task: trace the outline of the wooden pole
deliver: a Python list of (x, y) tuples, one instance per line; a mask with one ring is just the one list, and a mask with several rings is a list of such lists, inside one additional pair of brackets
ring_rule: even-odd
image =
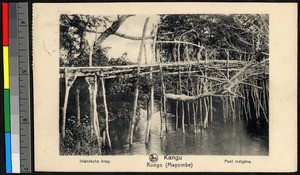
[(178, 130), (178, 108), (179, 104), (177, 100), (176, 102), (176, 108), (175, 119), (176, 121), (175, 126), (175, 130)]
[(151, 120), (150, 113), (151, 109), (148, 109), (152, 107), (149, 106), (149, 99), (147, 99), (147, 121), (146, 132), (145, 139), (145, 143), (148, 143), (150, 140), (149, 141), (150, 137), (150, 130)]
[[(224, 122), (226, 122), (227, 119), (227, 115), (228, 113), (227, 114), (226, 107), (228, 107), (226, 106), (226, 100), (227, 100), (227, 97), (222, 98), (222, 109), (223, 109), (223, 117), (224, 117)], [(224, 99), (225, 98), (225, 99)]]
[(196, 124), (196, 115), (195, 104), (193, 101), (192, 105), (193, 113), (193, 117), (194, 129), (194, 133), (195, 135), (197, 131)]
[(62, 127), (62, 136), (63, 140), (65, 138), (66, 128), (66, 115), (68, 102), (69, 94), (70, 87), (68, 86), (66, 86), (65, 96), (64, 99), (63, 112)]
[[(178, 43), (178, 47), (177, 49), (178, 55), (177, 53), (178, 59), (178, 68), (179, 84), (179, 89), (181, 95), (182, 93), (182, 87), (181, 76), (181, 72), (179, 68), (180, 68), (180, 43)], [(182, 108), (181, 107), (182, 113), (181, 117), (182, 121), (182, 132), (185, 133), (185, 123), (184, 125), (185, 111), (184, 103), (182, 100), (181, 104)]]
[(209, 96), (210, 106), (210, 113), (211, 123), (213, 120), (213, 100), (212, 95), (210, 98)]
[[(179, 114), (179, 110), (178, 112), (179, 108), (179, 103), (180, 102), (176, 101), (176, 106), (175, 121), (175, 130), (178, 130), (178, 126)], [(174, 62), (175, 64), (177, 60), (179, 65), (179, 60), (180, 62), (179, 57), (180, 57), (178, 54), (176, 59), (176, 52), (175, 45), (173, 51)], [(179, 89), (181, 85), (180, 85), (178, 81), (177, 82), (176, 93), (178, 94), (180, 93)], [(180, 82), (180, 72), (178, 72), (179, 80)], [(177, 54), (179, 53), (178, 51)], [(179, 66), (178, 67), (179, 69)]]
[(112, 149), (111, 145), (111, 141), (109, 131), (109, 126), (108, 119), (109, 121), (108, 110), (106, 98), (105, 82), (105, 81), (102, 76), (101, 78), (102, 86), (103, 100), (105, 112), (105, 116), (106, 116), (105, 118), (106, 132), (108, 143), (110, 150)]
[(95, 77), (87, 77), (85, 78), (88, 84), (89, 84), (89, 88), (90, 104), (90, 114), (93, 118), (92, 122), (93, 126), (93, 129), (95, 133), (98, 145), (99, 153), (100, 154), (101, 154), (101, 150), (102, 144), (100, 134), (100, 128), (98, 119), (97, 106), (97, 102), (96, 97), (97, 99), (97, 93), (98, 85), (97, 76), (93, 76)]
[(105, 147), (106, 145), (106, 133), (107, 132), (103, 131), (102, 136), (102, 143)]
[[(204, 100), (205, 113), (204, 124), (204, 128), (207, 128), (208, 126), (208, 122), (209, 112), (208, 114), (209, 110), (208, 111), (209, 107), (209, 99), (210, 98), (206, 97), (202, 100)], [(204, 72), (205, 76), (204, 81), (204, 92), (208, 90), (208, 79), (206, 78), (208, 73), (207, 69), (208, 57), (207, 50), (205, 50), (205, 68)]]
[(160, 138), (162, 138), (163, 134), (163, 112), (164, 114), (163, 109), (163, 97), (161, 97), (160, 110)]
[[(138, 88), (139, 84), (139, 78), (138, 78), (136, 82), (136, 85), (134, 93), (134, 98), (133, 111), (133, 115), (131, 119), (130, 130), (129, 135), (129, 145), (132, 145), (133, 143), (133, 134), (136, 121), (137, 104), (138, 100), (139, 90)], [(149, 19), (149, 17), (147, 18), (146, 19), (144, 24), (142, 38), (139, 50), (138, 58), (138, 62), (137, 60), (139, 66), (138, 67), (137, 73), (139, 77), (140, 69), (140, 66), (142, 55), (145, 39), (145, 36)]]
[(188, 124), (188, 129), (190, 126), (190, 102), (187, 102), (187, 110)]
[(252, 115), (250, 105), (250, 98), (249, 100), (250, 97), (249, 92), (250, 91), (246, 90), (246, 96), (247, 102), (247, 106), (249, 117), (250, 120), (252, 117)]
[(205, 97), (204, 99), (205, 113), (204, 126), (204, 128), (207, 128), (208, 126), (208, 110), (207, 99), (209, 98)]
[(62, 137), (64, 140), (66, 133), (66, 120), (67, 110), (69, 95), (70, 88), (71, 88), (76, 79), (76, 76), (70, 76), (68, 72), (69, 72), (67, 68), (66, 67), (65, 74), (65, 89), (66, 87), (65, 93), (63, 109), (62, 126)]
[(149, 114), (147, 118), (147, 123), (146, 132), (145, 143), (147, 143), (151, 140), (149, 140), (150, 136), (150, 131), (151, 127), (152, 119), (154, 112), (154, 88), (153, 81), (152, 70), (153, 70), (151, 66), (150, 68), (150, 72), (151, 70), (150, 77), (151, 84), (150, 95), (150, 109)]
[(203, 116), (202, 118), (203, 114), (202, 108), (203, 110), (202, 105), (202, 99), (199, 99), (199, 108), (200, 122), (200, 126), (203, 126)]
[[(200, 124), (199, 124), (201, 128), (203, 126), (203, 122), (202, 115), (203, 115), (202, 108), (203, 110), (202, 104), (202, 100), (200, 97), (199, 102), (199, 112)], [(199, 87), (198, 92), (199, 90), (199, 94), (202, 94), (202, 80), (200, 77)]]
[[(165, 120), (165, 131), (168, 132), (167, 125), (167, 114), (166, 103), (165, 90), (165, 86), (163, 76), (162, 66), (161, 65), (162, 61), (161, 59), (159, 50), (157, 50), (157, 60), (159, 61), (160, 67), (160, 76), (161, 86), (162, 98), (161, 105), (164, 107), (160, 108), (163, 110), (163, 113), (162, 113)], [(162, 126), (162, 123), (161, 124)]]
[[(189, 83), (191, 83), (191, 86), (193, 89), (192, 84), (191, 78), (190, 76), (191, 68), (189, 54), (188, 50), (188, 46), (186, 44), (185, 48), (186, 60), (187, 60), (189, 64), (188, 71), (187, 87), (187, 94), (189, 94)], [(187, 102), (187, 111), (188, 115), (187, 113), (188, 117), (187, 115), (188, 119), (188, 127), (190, 127), (191, 121), (190, 106), (190, 102)]]
[[(225, 50), (225, 51), (227, 55), (227, 59), (226, 68), (228, 82), (230, 80), (229, 67), (229, 63), (230, 55), (229, 50)], [(228, 97), (226, 97), (226, 102), (225, 100), (226, 106), (226, 115), (227, 117), (225, 118), (229, 117), (230, 113), (230, 112), (229, 108), (228, 110), (230, 101), (229, 93), (227, 93)]]
[(93, 43), (90, 47), (89, 58), (89, 66), (92, 67), (93, 66), (92, 62), (93, 54), (93, 45), (94, 45)]
[[(165, 96), (165, 95), (163, 97), (163, 101), (164, 109), (163, 107), (164, 111), (165, 123), (165, 131), (168, 132), (168, 128), (167, 113), (167, 107), (166, 103), (167, 105), (167, 100)], [(165, 87), (163, 84), (164, 92), (164, 95), (165, 94)]]
[(80, 91), (78, 87), (77, 86), (76, 93), (76, 100), (77, 104), (76, 102), (77, 106), (77, 124), (80, 125), (80, 116), (81, 118), (80, 109)]
[(185, 120), (184, 122), (185, 114), (185, 108), (184, 104), (185, 106), (184, 102), (180, 103), (182, 104), (182, 132), (185, 133)]

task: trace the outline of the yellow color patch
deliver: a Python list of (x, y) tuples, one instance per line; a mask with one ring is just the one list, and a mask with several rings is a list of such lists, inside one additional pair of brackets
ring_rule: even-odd
[(3, 46), (3, 69), (4, 73), (3, 71), (4, 75), (4, 89), (8, 89), (10, 88), (9, 83), (10, 85), (9, 81), (10, 83), (9, 72), (9, 59), (8, 46)]

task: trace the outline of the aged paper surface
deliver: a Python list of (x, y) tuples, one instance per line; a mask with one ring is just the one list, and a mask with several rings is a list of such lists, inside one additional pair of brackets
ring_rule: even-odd
[[(170, 171), (187, 172), (288, 172), (296, 171), (297, 165), (297, 62), (297, 3), (189, 3), (85, 3), (81, 4), (63, 3), (56, 4), (52, 3), (34, 3), (33, 8), (33, 55), (34, 97), (35, 165), (36, 171), (106, 172), (110, 171), (117, 172), (129, 171), (166, 172)], [(169, 161), (164, 159), (164, 155), (158, 155), (162, 167), (150, 167), (146, 165), (149, 160), (149, 154), (141, 155), (105, 155), (91, 156), (75, 155), (71, 156), (65, 155), (60, 155), (59, 148), (59, 80), (59, 43), (60, 39), (59, 20), (61, 14), (78, 14), (101, 15), (132, 14), (146, 15), (161, 14), (269, 14), (269, 32), (270, 40), (269, 44), (270, 62), (269, 76), (270, 80), (269, 121), (269, 154), (257, 156), (217, 155), (182, 155), (181, 163), (192, 164), (192, 167), (170, 167), (166, 168), (165, 164)], [(239, 163), (227, 163), (231, 160), (246, 160), (252, 162), (243, 164)], [(81, 160), (89, 160), (93, 163), (82, 163)]]

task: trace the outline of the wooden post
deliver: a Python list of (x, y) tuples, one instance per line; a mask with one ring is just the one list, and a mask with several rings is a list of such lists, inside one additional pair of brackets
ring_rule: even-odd
[(102, 143), (105, 147), (106, 145), (106, 133), (107, 132), (103, 131), (102, 136)]
[(137, 63), (138, 61), (138, 67), (137, 74), (138, 78), (136, 82), (136, 85), (134, 93), (133, 111), (133, 115), (131, 119), (130, 127), (129, 138), (129, 145), (132, 145), (133, 143), (133, 134), (136, 121), (137, 104), (138, 100), (139, 91), (138, 86), (139, 86), (139, 82), (140, 66), (142, 55), (145, 39), (146, 32), (149, 19), (149, 17), (147, 18), (146, 19), (144, 24), (142, 38), (139, 50), (138, 58)]
[[(161, 101), (162, 99), (161, 103), (162, 107), (161, 109), (163, 113), (162, 112), (164, 119), (165, 117), (165, 131), (168, 132), (167, 125), (167, 118), (166, 103), (165, 90), (165, 86), (163, 76), (162, 66), (161, 65), (162, 61), (160, 57), (159, 50), (157, 50), (157, 59), (159, 62), (160, 73), (161, 89), (162, 97)], [(162, 122), (161, 120), (161, 124), (162, 126)]]
[(249, 92), (250, 94), (249, 90), (246, 90), (246, 95), (247, 103), (247, 107), (248, 111), (247, 112), (249, 115), (249, 119), (253, 118), (252, 117), (252, 115), (250, 105), (250, 97)]
[(62, 126), (62, 136), (63, 140), (65, 138), (66, 130), (66, 120), (67, 110), (69, 95), (70, 88), (71, 88), (76, 79), (76, 76), (75, 76), (70, 73), (69, 72), (67, 68), (66, 67), (65, 74), (65, 89), (66, 87), (65, 93), (63, 109)]
[(150, 118), (151, 120), (150, 114), (150, 110), (152, 110), (148, 108), (150, 108), (149, 104), (149, 100), (147, 97), (147, 123), (145, 137), (145, 143), (148, 143), (150, 140), (150, 127), (151, 123), (149, 122), (151, 121)]
[(204, 100), (205, 112), (204, 124), (204, 128), (207, 128), (208, 126), (208, 110), (207, 99), (209, 98), (205, 97), (204, 96)]
[(190, 102), (187, 102), (187, 110), (188, 124), (188, 129), (190, 126)]
[[(181, 78), (180, 63), (180, 44), (178, 44), (177, 53), (178, 51), (177, 57), (178, 55), (178, 70), (179, 82), (179, 86), (180, 94), (182, 94), (182, 85)], [(181, 107), (182, 112), (182, 116), (181, 114), (182, 120), (182, 132), (185, 133), (185, 129), (184, 120), (185, 116), (184, 111), (184, 103), (182, 100), (181, 104), (182, 108)]]
[[(151, 140), (149, 140), (150, 136), (150, 132), (152, 119), (154, 112), (154, 88), (153, 84), (152, 80), (153, 82), (152, 72), (153, 68), (151, 66), (150, 71), (151, 71), (150, 76), (150, 80), (152, 84), (151, 83), (150, 96), (150, 109), (149, 114), (147, 118), (147, 123), (146, 132), (145, 143), (147, 143)], [(147, 106), (147, 111), (148, 109), (148, 104)]]
[(66, 86), (64, 101), (63, 109), (63, 113), (62, 126), (62, 136), (63, 140), (65, 138), (66, 128), (66, 115), (68, 102), (69, 94), (70, 87), (68, 86)]
[(213, 120), (213, 101), (211, 100), (213, 100), (212, 96), (209, 97), (210, 105), (210, 113), (211, 123)]
[[(167, 100), (165, 96), (166, 95), (163, 96), (163, 102), (164, 106), (163, 110), (164, 109), (165, 124), (165, 131), (168, 132), (168, 128), (167, 115), (167, 107), (166, 103), (167, 105)], [(165, 95), (165, 86), (163, 84), (164, 92)]]
[(233, 118), (233, 124), (235, 122), (235, 118), (233, 108), (233, 98), (231, 97), (229, 97), (229, 102), (230, 110), (229, 110), (231, 114), (232, 120)]
[(90, 50), (89, 55), (89, 66), (92, 67), (92, 63), (93, 51), (93, 43), (90, 47), (90, 48), (89, 52)]
[(93, 118), (92, 122), (93, 126), (93, 129), (97, 139), (99, 152), (101, 155), (101, 146), (102, 146), (100, 134), (100, 128), (98, 119), (97, 106), (97, 99), (96, 101), (98, 85), (97, 76), (93, 76), (95, 77), (86, 77), (85, 79), (87, 82), (89, 86), (90, 105), (90, 109), (91, 109), (90, 113)]
[(202, 118), (203, 114), (203, 109), (202, 104), (202, 100), (200, 97), (199, 102), (199, 108), (200, 122), (200, 126), (203, 126), (203, 116)]
[(197, 131), (196, 124), (196, 113), (195, 104), (193, 101), (192, 105), (193, 113), (193, 117), (194, 129), (194, 133), (195, 135)]
[(160, 138), (162, 138), (163, 132), (163, 112), (164, 114), (163, 109), (163, 97), (161, 97), (160, 110)]
[(77, 104), (76, 102), (77, 106), (77, 124), (80, 125), (81, 114), (80, 113), (80, 91), (78, 87), (77, 86), (76, 93), (76, 100)]
[[(151, 65), (150, 70), (150, 74), (149, 76), (151, 84), (150, 93), (150, 110), (149, 117), (147, 117), (147, 125), (146, 132), (145, 143), (148, 143), (150, 140), (150, 134), (152, 118), (154, 113), (154, 96), (153, 73), (153, 68)], [(153, 61), (156, 62), (156, 35), (157, 27), (155, 27), (154, 32), (155, 38), (154, 36), (152, 52), (153, 56), (151, 62), (152, 65)], [(146, 48), (144, 44), (145, 56), (145, 62), (147, 65)], [(147, 106), (148, 108), (148, 105)]]
[(185, 106), (183, 105), (185, 105), (183, 101), (182, 101), (181, 105), (182, 103), (182, 132), (185, 133), (185, 120), (184, 122), (185, 116)]
[[(209, 97), (210, 105), (210, 113), (211, 123), (213, 120), (213, 97), (211, 96)], [(210, 89), (212, 89), (212, 82), (210, 82)]]
[(175, 120), (176, 123), (175, 124), (175, 130), (178, 130), (178, 101), (176, 101), (176, 109), (175, 118), (176, 122)]
[(112, 149), (111, 145), (111, 141), (109, 131), (109, 126), (108, 119), (109, 121), (108, 110), (106, 98), (105, 82), (105, 81), (103, 77), (101, 77), (102, 86), (103, 100), (105, 112), (105, 116), (106, 116), (105, 118), (106, 132), (108, 143), (110, 150)]
[[(229, 68), (229, 64), (230, 54), (229, 50), (225, 50), (225, 51), (227, 55), (226, 71), (227, 73), (227, 79), (230, 80)], [(226, 115), (228, 118), (231, 114), (230, 115), (231, 110), (227, 109), (229, 108), (230, 99), (229, 94), (229, 92), (227, 92), (228, 97), (226, 97), (226, 102), (225, 100), (226, 104)]]
[[(178, 112), (179, 108), (179, 103), (180, 102), (176, 101), (176, 106), (175, 121), (175, 130), (178, 130), (178, 126), (179, 114), (179, 110)], [(177, 59), (176, 58), (176, 54), (175, 45), (174, 48), (173, 52), (174, 62), (176, 62), (177, 60), (178, 58), (178, 63), (179, 65), (179, 63), (180, 59), (179, 61), (180, 56), (178, 55)], [(176, 92), (178, 94), (180, 93), (179, 89), (181, 85), (180, 85), (178, 81), (177, 83)], [(179, 75), (179, 80), (180, 82), (180, 72), (178, 73)], [(178, 51), (177, 54), (179, 54), (179, 53)]]
[[(202, 104), (201, 100), (202, 102), (201, 98), (200, 98), (197, 103), (199, 103), (197, 105), (199, 109), (198, 108), (199, 120), (200, 120), (199, 125), (201, 128), (202, 124)], [(201, 88), (202, 90), (201, 86), (202, 88), (201, 84), (202, 82), (200, 77), (200, 80), (198, 80), (197, 85), (197, 94), (201, 95), (199, 94), (201, 94)]]
[[(190, 60), (188, 51), (188, 47), (186, 44), (185, 48), (186, 60), (187, 60), (189, 64), (188, 71), (189, 69), (188, 73), (187, 86), (187, 94), (189, 94), (189, 82), (191, 83), (191, 86), (193, 89), (192, 85), (192, 81), (189, 81), (191, 79), (190, 75), (191, 69), (192, 68), (190, 64)], [(188, 125), (188, 129), (190, 126), (191, 122), (190, 107), (190, 102), (187, 102), (187, 109)]]
[[(227, 119), (226, 115), (227, 116), (226, 108), (225, 104), (226, 104), (225, 100), (228, 98), (226, 97), (222, 98), (221, 96), (222, 102), (223, 115), (224, 121), (225, 123)], [(224, 98), (225, 98), (226, 99), (224, 99)]]
[(224, 112), (225, 116), (224, 114), (225, 119), (225, 123), (228, 118), (230, 114), (228, 113), (231, 111), (228, 110), (229, 106), (228, 101), (229, 97), (226, 96), (225, 99), (225, 114)]

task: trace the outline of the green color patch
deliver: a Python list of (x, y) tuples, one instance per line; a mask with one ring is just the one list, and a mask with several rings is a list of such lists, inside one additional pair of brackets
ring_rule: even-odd
[(11, 132), (10, 119), (10, 90), (4, 90), (4, 122), (5, 132)]

